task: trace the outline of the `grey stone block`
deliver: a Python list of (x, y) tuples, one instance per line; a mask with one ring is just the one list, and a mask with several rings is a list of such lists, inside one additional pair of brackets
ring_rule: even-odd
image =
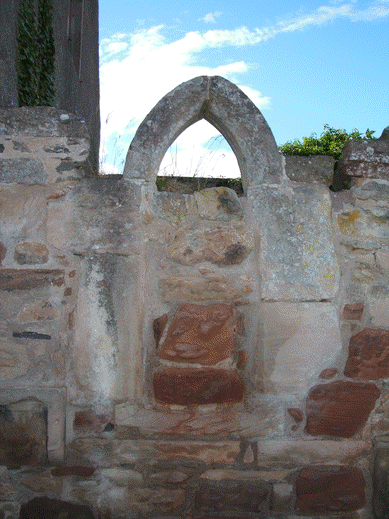
[(86, 125), (78, 116), (50, 107), (23, 107), (19, 108), (0, 108), (0, 133), (7, 135), (29, 135), (37, 137), (76, 137), (74, 138), (88, 137)]
[(335, 161), (333, 157), (321, 155), (313, 155), (311, 156), (285, 156), (285, 166), (286, 174), (291, 180), (301, 182), (312, 182), (321, 183), (328, 186), (332, 184), (334, 172), (334, 165)]
[(343, 175), (352, 177), (375, 178), (389, 180), (389, 129), (385, 128), (380, 138), (374, 140), (362, 139), (352, 140), (347, 142), (344, 147), (341, 159), (339, 163), (339, 172)]
[(37, 159), (23, 158), (17, 159), (0, 159), (0, 182), (10, 183), (25, 184), (33, 185), (34, 184), (46, 185), (47, 181), (47, 175), (41, 162)]

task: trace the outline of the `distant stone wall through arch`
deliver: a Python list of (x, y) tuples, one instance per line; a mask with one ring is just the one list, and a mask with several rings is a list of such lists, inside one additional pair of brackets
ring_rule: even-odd
[(281, 158), (273, 135), (263, 115), (247, 96), (235, 85), (224, 78), (217, 76), (200, 76), (180, 85), (162, 98), (141, 123), (128, 151), (123, 174), (124, 180), (139, 179), (149, 182), (155, 182), (160, 164), (168, 148), (182, 132), (197, 121), (204, 119), (214, 126), (225, 138), (235, 153), (240, 168), (244, 190), (249, 187), (264, 183), (279, 183), (282, 175)]

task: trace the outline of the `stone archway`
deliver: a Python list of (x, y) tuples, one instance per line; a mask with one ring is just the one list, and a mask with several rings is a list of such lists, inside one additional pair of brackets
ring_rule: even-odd
[(151, 182), (155, 182), (159, 166), (168, 148), (184, 130), (199, 120), (204, 119), (214, 126), (226, 139), (236, 156), (241, 172), (244, 189), (263, 183), (280, 183), (282, 172), (281, 159), (274, 137), (263, 115), (247, 96), (234, 84), (219, 76), (200, 76), (180, 85), (163, 97), (141, 123), (128, 151), (123, 176), (124, 180), (139, 179)]

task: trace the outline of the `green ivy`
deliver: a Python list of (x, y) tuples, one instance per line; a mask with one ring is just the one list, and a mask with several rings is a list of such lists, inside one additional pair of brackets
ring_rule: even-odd
[(53, 106), (55, 95), (54, 81), (55, 77), (55, 53), (52, 23), (52, 0), (38, 0), (38, 11), (36, 16), (34, 0), (21, 0), (18, 14), (17, 49), (18, 95), (20, 106)]

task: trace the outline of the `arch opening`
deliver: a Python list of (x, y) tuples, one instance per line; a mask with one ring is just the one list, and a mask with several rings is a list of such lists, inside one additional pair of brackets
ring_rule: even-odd
[(213, 125), (202, 119), (189, 127), (177, 137), (167, 150), (160, 164), (156, 181), (158, 191), (173, 191), (189, 193), (209, 187), (222, 186), (232, 187), (238, 194), (242, 194), (241, 172), (236, 156), (225, 138)]
[(161, 99), (141, 124), (129, 148), (124, 171), (124, 180), (139, 179), (149, 182), (155, 182), (160, 165), (167, 150), (180, 134), (193, 124), (204, 118), (223, 135), (235, 154), (240, 170), (244, 189), (265, 182), (281, 182), (282, 174), (281, 158), (273, 135), (260, 111), (240, 89), (226, 79), (216, 76), (211, 77), (201, 76), (180, 85)]

